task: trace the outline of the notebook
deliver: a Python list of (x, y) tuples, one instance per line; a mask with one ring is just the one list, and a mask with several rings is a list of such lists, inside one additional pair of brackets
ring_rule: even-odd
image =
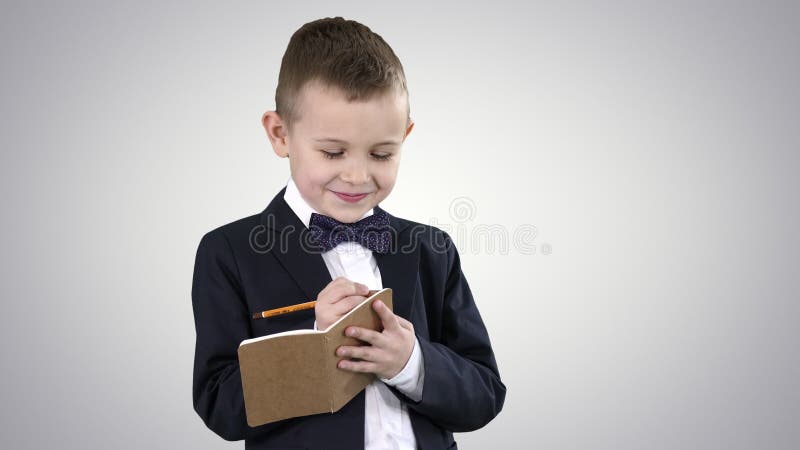
[(371, 304), (378, 298), (392, 310), (392, 290), (388, 288), (375, 292), (337, 321), (324, 330), (302, 329), (272, 334), (242, 341), (238, 349), (238, 354), (246, 413), (248, 425), (253, 427), (285, 419), (323, 413), (333, 413), (339, 410), (375, 379), (375, 374), (350, 372), (338, 368), (336, 363), (343, 358), (335, 354), (336, 349), (343, 345), (366, 345), (357, 339), (345, 336), (343, 331), (350, 326), (357, 326), (380, 331), (383, 327), (380, 319)]

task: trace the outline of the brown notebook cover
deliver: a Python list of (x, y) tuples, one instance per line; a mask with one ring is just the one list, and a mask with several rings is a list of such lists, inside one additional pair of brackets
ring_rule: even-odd
[(333, 413), (340, 409), (374, 380), (374, 374), (349, 372), (338, 368), (337, 363), (341, 358), (334, 353), (341, 345), (364, 345), (361, 341), (344, 335), (344, 330), (349, 326), (356, 326), (378, 330), (382, 328), (381, 320), (372, 307), (372, 302), (379, 298), (392, 310), (392, 290), (387, 288), (373, 294), (325, 330), (294, 330), (246, 340), (239, 345), (238, 354), (248, 426), (253, 427), (285, 419), (321, 413)]

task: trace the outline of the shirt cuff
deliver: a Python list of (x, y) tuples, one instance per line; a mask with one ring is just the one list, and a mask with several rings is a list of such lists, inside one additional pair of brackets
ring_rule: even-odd
[(418, 339), (415, 337), (414, 347), (408, 361), (403, 369), (391, 379), (380, 378), (381, 381), (397, 389), (412, 400), (417, 402), (421, 400), (424, 380), (424, 366), (419, 347)]

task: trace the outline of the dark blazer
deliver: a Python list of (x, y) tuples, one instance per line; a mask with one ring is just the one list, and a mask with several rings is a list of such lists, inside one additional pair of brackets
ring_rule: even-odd
[[(284, 187), (262, 213), (238, 220), (209, 232), (201, 239), (196, 257), (192, 289), (192, 301), (197, 335), (193, 379), (193, 401), (195, 410), (210, 429), (226, 440), (245, 440), (245, 449), (303, 448), (331, 450), (364, 448), (365, 398), (363, 391), (338, 412), (285, 420), (252, 428), (247, 426), (237, 354), (238, 345), (242, 340), (292, 329), (313, 328), (314, 309), (278, 316), (267, 320), (250, 318), (251, 313), (279, 307), (314, 298), (332, 280), (320, 252), (308, 251), (307, 229), (283, 199)], [(392, 387), (392, 391), (407, 405), (418, 448), (422, 450), (457, 448), (451, 433), (475, 430), (485, 425), (499, 413), (503, 406), (506, 389), (500, 378), (488, 335), (461, 269), (458, 254), (449, 236), (437, 228), (390, 216), (393, 238), (391, 252), (384, 254), (374, 253), (380, 270), (383, 287), (393, 288), (394, 313), (412, 322), (419, 342), (425, 372), (421, 402), (415, 402)]]

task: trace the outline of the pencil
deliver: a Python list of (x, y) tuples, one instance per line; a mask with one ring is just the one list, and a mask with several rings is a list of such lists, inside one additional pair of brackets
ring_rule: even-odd
[[(302, 310), (311, 309), (315, 307), (316, 301), (310, 301), (302, 303), (268, 310), (252, 314), (252, 319), (266, 318)], [(371, 296), (380, 291), (377, 290), (370, 290), (367, 295), (367, 297)]]
[(253, 319), (266, 318), (274, 316), (288, 313), (307, 309), (311, 309), (315, 307), (316, 301), (311, 301), (303, 303), (282, 307), (253, 314), (252, 317)]

